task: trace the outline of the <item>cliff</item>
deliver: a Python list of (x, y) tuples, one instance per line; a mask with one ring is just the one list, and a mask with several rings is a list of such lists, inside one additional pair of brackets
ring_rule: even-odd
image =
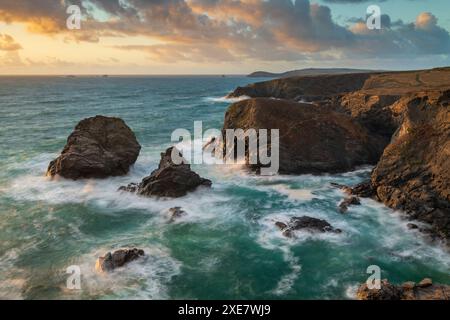
[[(237, 96), (263, 97), (267, 99), (245, 100), (231, 106), (226, 114), (224, 128), (249, 128), (253, 126), (280, 129), (280, 172), (293, 174), (307, 173), (334, 172), (348, 170), (363, 164), (376, 164), (370, 182), (356, 188), (360, 194), (371, 196), (392, 208), (405, 212), (409, 218), (424, 222), (430, 226), (422, 230), (450, 243), (450, 117), (449, 109), (450, 97), (450, 67), (437, 69), (402, 72), (367, 73), (298, 77), (261, 82), (237, 89), (230, 95)], [(306, 106), (295, 102), (304, 100), (312, 102)]]

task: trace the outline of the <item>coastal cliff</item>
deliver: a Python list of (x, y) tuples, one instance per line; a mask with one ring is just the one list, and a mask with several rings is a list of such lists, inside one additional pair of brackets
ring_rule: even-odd
[[(450, 98), (450, 67), (418, 71), (309, 76), (272, 80), (237, 88), (230, 96), (248, 96), (252, 98), (234, 104), (229, 108), (225, 118), (224, 128), (249, 128), (254, 125), (282, 129), (280, 147), (280, 172), (292, 174), (305, 173), (317, 173), (349, 170), (363, 164), (375, 165), (370, 181), (357, 188), (357, 195), (373, 197), (391, 208), (405, 212), (408, 217), (429, 224), (429, 228), (421, 229), (432, 236), (450, 243), (450, 116), (449, 108)], [(336, 165), (336, 159), (348, 165)], [(311, 101), (306, 106), (298, 101)], [(302, 117), (296, 117), (301, 112), (306, 114)], [(358, 131), (358, 135), (348, 133)], [(316, 156), (323, 160), (317, 162)], [(353, 156), (356, 149), (358, 156)]]

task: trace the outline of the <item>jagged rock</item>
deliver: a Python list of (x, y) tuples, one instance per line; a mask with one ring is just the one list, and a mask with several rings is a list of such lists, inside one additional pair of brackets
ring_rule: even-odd
[[(202, 178), (196, 173), (191, 170), (190, 166), (177, 149), (172, 147), (161, 153), (161, 160), (158, 169), (152, 172), (151, 175), (143, 179), (141, 183), (138, 184), (134, 183), (119, 188), (120, 191), (126, 191), (135, 192), (139, 195), (146, 196), (169, 197), (180, 197), (184, 196), (189, 192), (193, 191), (200, 186), (210, 187), (212, 183), (210, 180)], [(172, 150), (179, 158), (181, 163), (175, 163), (172, 159)]]
[(333, 228), (326, 220), (319, 219), (306, 216), (302, 217), (292, 217), (288, 223), (279, 222), (275, 222), (275, 225), (282, 231), (284, 236), (289, 237), (293, 237), (294, 235), (293, 231), (298, 230), (306, 230), (310, 232), (315, 232), (326, 233), (324, 232), (341, 233), (343, 230)]
[(119, 176), (127, 174), (131, 165), (135, 163), (139, 154), (141, 147), (137, 141), (135, 135), (122, 119), (100, 116), (85, 119), (78, 123), (74, 130), (69, 137), (61, 155), (50, 163), (47, 172), (47, 176), (53, 177), (57, 175), (66, 178), (75, 180), (83, 178), (104, 178), (112, 176)]
[[(382, 152), (377, 143), (373, 142), (365, 129), (353, 121), (349, 116), (316, 106), (284, 100), (257, 98), (237, 102), (230, 106), (226, 114), (223, 130), (223, 136), (224, 146), (233, 141), (226, 142), (226, 129), (256, 130), (263, 129), (279, 129), (280, 140), (279, 149), (279, 172), (289, 174), (304, 174), (308, 173), (319, 174), (326, 172), (332, 173), (349, 171), (360, 165), (369, 164), (375, 164)], [(247, 164), (252, 168), (257, 170), (264, 166), (260, 163), (254, 164), (249, 163), (249, 149), (247, 144), (246, 152)], [(266, 149), (271, 152), (272, 145), (270, 141)]]
[(141, 249), (134, 248), (132, 249), (121, 249), (114, 252), (113, 253), (109, 252), (104, 256), (98, 258), (96, 263), (95, 268), (97, 272), (109, 272), (114, 271), (114, 269), (122, 267), (132, 261), (136, 260), (145, 255), (144, 251)]
[(348, 207), (352, 205), (361, 205), (360, 199), (359, 198), (354, 196), (350, 196), (342, 201), (339, 205), (339, 209), (341, 213), (344, 213), (348, 211)]
[(401, 285), (397, 286), (389, 283), (388, 280), (381, 280), (381, 289), (368, 289), (367, 284), (364, 284), (359, 287), (356, 297), (360, 300), (450, 300), (450, 285), (433, 284), (431, 279), (427, 278), (416, 284), (413, 282), (406, 282)]
[(371, 184), (376, 193), (377, 198), (391, 208), (404, 211), (412, 219), (428, 223), (431, 227), (433, 234), (445, 240), (450, 240), (450, 114), (449, 106), (450, 98), (450, 90), (437, 92), (421, 93), (404, 100), (405, 105), (402, 124), (398, 129), (393, 138), (391, 143), (385, 150), (371, 177)]
[(352, 188), (348, 186), (332, 182), (329, 184), (333, 187), (341, 190), (345, 193), (351, 195), (352, 193)]
[(402, 289), (396, 286), (391, 284), (385, 279), (381, 281), (381, 285), (380, 289), (369, 289), (366, 283), (360, 286), (357, 292), (356, 296), (358, 300), (401, 300), (402, 296)]
[(180, 207), (169, 208), (169, 219), (168, 223), (172, 223), (178, 219), (182, 217), (187, 215), (187, 213)]
[(407, 224), (408, 229), (412, 229), (410, 230), (414, 229), (418, 229), (419, 228), (416, 224), (410, 223)]
[(433, 285), (432, 279), (430, 278), (427, 278), (423, 279), (423, 280), (419, 282), (418, 287), (423, 288), (425, 288)]

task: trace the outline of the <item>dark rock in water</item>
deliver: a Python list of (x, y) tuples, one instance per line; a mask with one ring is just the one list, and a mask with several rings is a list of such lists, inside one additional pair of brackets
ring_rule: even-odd
[(124, 265), (137, 259), (145, 255), (144, 251), (141, 249), (134, 248), (132, 249), (121, 249), (114, 252), (113, 253), (109, 252), (104, 256), (99, 258), (96, 263), (95, 268), (97, 272), (110, 272), (117, 268), (123, 267)]
[(408, 229), (418, 229), (419, 228), (416, 224), (410, 223), (407, 224)]
[(187, 215), (187, 213), (180, 207), (176, 207), (169, 209), (169, 219), (168, 223), (172, 223), (179, 218), (180, 218)]
[(351, 189), (351, 194), (358, 195), (356, 196), (367, 198), (376, 196), (376, 192), (370, 182), (371, 181), (367, 181), (357, 185), (352, 188)]
[[(172, 147), (161, 153), (161, 160), (158, 169), (152, 172), (151, 175), (143, 179), (141, 183), (137, 185), (134, 183), (127, 186), (120, 187), (119, 190), (124, 191), (136, 192), (138, 195), (147, 196), (170, 197), (180, 197), (184, 196), (189, 192), (193, 191), (200, 186), (210, 187), (212, 183), (210, 180), (202, 178), (196, 173), (191, 170), (190, 166), (177, 149)], [(177, 156), (179, 163), (175, 163), (172, 158), (172, 153)]]
[(352, 194), (352, 188), (348, 186), (332, 182), (329, 184), (333, 187), (341, 190), (345, 193), (346, 193), (350, 195)]
[(369, 289), (366, 283), (360, 286), (357, 292), (357, 299), (362, 300), (450, 300), (450, 286), (448, 285), (433, 284), (431, 279), (427, 278), (416, 284), (413, 282), (406, 282), (399, 286), (391, 284), (386, 280), (381, 280), (381, 289)]
[(135, 163), (139, 154), (141, 147), (136, 139), (135, 135), (122, 119), (100, 116), (81, 120), (68, 138), (67, 143), (59, 157), (50, 163), (47, 172), (47, 176), (53, 177), (58, 175), (62, 177), (75, 180), (85, 178), (106, 178), (112, 176), (120, 176), (128, 173), (131, 165)]
[(358, 197), (352, 196), (343, 200), (339, 205), (339, 209), (341, 213), (344, 213), (348, 211), (348, 207), (352, 205), (361, 205), (360, 199)]
[[(264, 98), (256, 98), (242, 101), (232, 104), (226, 113), (223, 129), (223, 147), (230, 146), (233, 141), (226, 141), (226, 129), (233, 129), (254, 130), (266, 129), (270, 132), (274, 129), (278, 129), (280, 138), (279, 145), (279, 172), (287, 174), (321, 174), (325, 172), (333, 173), (348, 171), (365, 164), (376, 164), (383, 150), (379, 146), (362, 126), (352, 120), (350, 116), (314, 105), (283, 100)], [(246, 158), (248, 166), (257, 171), (265, 165), (260, 163), (252, 164)], [(272, 149), (272, 143), (269, 138), (268, 147), (262, 147), (270, 153)], [(247, 145), (245, 155), (248, 159), (250, 153)], [(233, 150), (228, 150), (229, 156)]]
[(339, 233), (343, 232), (339, 229), (335, 229), (325, 220), (323, 220), (306, 216), (301, 217), (295, 217), (291, 218), (287, 224), (282, 222), (276, 222), (275, 224), (279, 229), (283, 231), (283, 235), (287, 237), (293, 237), (293, 231), (298, 230), (306, 230), (312, 232), (318, 232), (323, 233), (328, 232)]
[(135, 183), (131, 183), (126, 186), (123, 186), (119, 187), (118, 191), (124, 191), (133, 193), (137, 192), (139, 188), (139, 184)]

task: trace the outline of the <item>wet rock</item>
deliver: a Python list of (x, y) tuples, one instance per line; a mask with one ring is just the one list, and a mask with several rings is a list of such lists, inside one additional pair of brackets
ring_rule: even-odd
[(417, 229), (419, 228), (418, 225), (417, 225), (413, 223), (408, 223), (407, 226), (407, 228), (412, 230), (413, 229)]
[(186, 212), (180, 207), (169, 208), (169, 219), (168, 223), (172, 223), (176, 221), (178, 219), (182, 217), (187, 215), (187, 212)]
[(341, 190), (345, 193), (351, 195), (352, 193), (352, 188), (348, 186), (332, 182), (329, 184), (333, 187)]
[(450, 285), (433, 284), (431, 279), (427, 278), (416, 284), (410, 281), (398, 286), (391, 284), (386, 280), (381, 280), (381, 289), (368, 289), (367, 284), (364, 284), (359, 287), (357, 294), (357, 299), (362, 300), (450, 300)]
[[(124, 191), (136, 192), (137, 194), (142, 196), (173, 197), (173, 198), (185, 196), (189, 192), (193, 191), (201, 186), (210, 187), (212, 183), (210, 180), (202, 178), (196, 173), (191, 170), (190, 166), (184, 158), (183, 159), (180, 151), (173, 147), (171, 147), (161, 154), (161, 160), (157, 169), (151, 173), (151, 175), (143, 179), (141, 183), (137, 184), (134, 183), (127, 186), (120, 187), (119, 190)], [(177, 157), (179, 162), (175, 163), (172, 158), (172, 155)]]
[(114, 269), (122, 267), (131, 262), (136, 260), (145, 255), (144, 251), (141, 249), (134, 248), (132, 249), (122, 249), (112, 252), (114, 253), (108, 252), (104, 257), (99, 257), (96, 263), (95, 268), (97, 272), (109, 272), (114, 271)]
[(69, 137), (65, 146), (60, 156), (51, 162), (48, 167), (47, 176), (53, 177), (58, 176), (75, 180), (85, 178), (104, 178), (125, 175), (129, 172), (130, 166), (134, 164), (139, 154), (141, 147), (136, 139), (135, 135), (122, 119), (102, 116), (98, 116), (81, 120)]
[(401, 300), (403, 292), (401, 288), (391, 284), (385, 279), (381, 281), (381, 285), (380, 289), (369, 289), (366, 283), (360, 286), (357, 292), (356, 296), (358, 300)]
[(352, 196), (343, 200), (339, 205), (339, 209), (341, 213), (345, 213), (348, 211), (348, 207), (352, 205), (361, 205), (360, 199), (358, 197)]
[(292, 217), (288, 223), (278, 222), (274, 223), (279, 229), (283, 231), (283, 235), (287, 237), (293, 237), (294, 234), (293, 231), (298, 230), (306, 230), (310, 232), (314, 232), (325, 233), (325, 232), (340, 233), (343, 231), (342, 230), (333, 228), (326, 220), (319, 219), (306, 216), (301, 217)]
[(428, 278), (427, 278), (423, 279), (423, 280), (419, 282), (418, 287), (422, 288), (426, 288), (427, 287), (432, 286), (433, 282), (432, 283), (432, 279)]

